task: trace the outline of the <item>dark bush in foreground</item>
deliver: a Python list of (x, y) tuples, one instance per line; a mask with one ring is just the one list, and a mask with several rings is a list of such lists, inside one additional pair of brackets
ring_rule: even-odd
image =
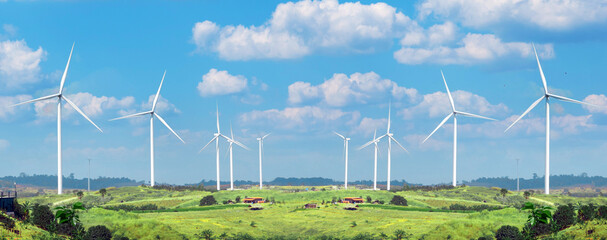
[(112, 235), (109, 229), (103, 225), (98, 225), (89, 228), (85, 239), (92, 240), (110, 240), (112, 239)]
[(522, 233), (523, 236), (528, 236), (535, 237), (545, 235), (552, 233), (552, 229), (550, 224), (545, 223), (541, 222), (537, 222), (536, 225), (532, 226), (528, 223), (526, 224), (524, 229)]
[(512, 226), (508, 225), (504, 225), (497, 230), (495, 237), (498, 240), (522, 240), (523, 238), (521, 233), (517, 227)]
[(602, 219), (607, 219), (607, 206), (603, 205), (598, 208), (597, 214), (597, 218)]
[(397, 195), (395, 195), (390, 202), (390, 204), (395, 205), (404, 206), (408, 206), (407, 201), (404, 197)]
[(204, 197), (200, 200), (200, 202), (199, 206), (208, 206), (217, 204), (217, 202), (213, 196), (212, 195), (208, 195)]
[(3, 214), (0, 214), (0, 226), (2, 226), (6, 229), (13, 229), (15, 227), (15, 223), (13, 219)]
[(553, 222), (558, 230), (562, 230), (574, 224), (576, 216), (574, 207), (570, 204), (571, 205), (562, 205), (558, 207), (553, 216)]
[(594, 219), (596, 214), (596, 208), (591, 202), (590, 204), (581, 206), (578, 211), (578, 219), (583, 222), (584, 221), (589, 221)]
[(43, 229), (48, 230), (49, 230), (52, 225), (54, 224), (55, 218), (54, 214), (53, 213), (49, 207), (45, 205), (35, 204), (33, 207), (32, 223), (37, 226)]

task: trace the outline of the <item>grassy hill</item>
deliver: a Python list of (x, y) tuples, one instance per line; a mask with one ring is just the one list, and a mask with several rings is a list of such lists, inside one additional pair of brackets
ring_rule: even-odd
[[(365, 235), (378, 237), (382, 234), (391, 235), (398, 230), (403, 230), (412, 235), (413, 239), (475, 239), (482, 236), (493, 235), (501, 225), (511, 225), (522, 228), (527, 219), (527, 212), (513, 208), (527, 201), (550, 206), (572, 203), (593, 203), (597, 205), (607, 205), (607, 199), (603, 197), (579, 198), (562, 195), (549, 195), (535, 194), (528, 199), (523, 198), (522, 193), (511, 192), (504, 196), (500, 195), (500, 188), (468, 187), (429, 191), (415, 190), (393, 192), (353, 189), (336, 191), (334, 186), (316, 186), (312, 192), (310, 187), (272, 187), (266, 190), (253, 189), (213, 192), (193, 190), (173, 191), (137, 186), (135, 187), (107, 188), (107, 194), (103, 197), (97, 192), (86, 194), (80, 201), (75, 194), (47, 195), (27, 198), (20, 201), (58, 206), (66, 205), (79, 201), (83, 202), (89, 209), (80, 213), (84, 226), (104, 225), (117, 234), (121, 234), (133, 239), (197, 239), (196, 234), (209, 229), (217, 236), (225, 233), (229, 235), (246, 234), (257, 238), (278, 237), (287, 238), (300, 237), (312, 239), (332, 237), (349, 238)], [(332, 202), (346, 197), (363, 197), (381, 201), (386, 204), (360, 204), (357, 210), (344, 210), (345, 204), (333, 204)], [(221, 204), (237, 198), (260, 197), (275, 202), (262, 204), (264, 210), (250, 210), (247, 204)], [(211, 194), (219, 204), (212, 206), (198, 206), (201, 198)], [(403, 196), (408, 201), (408, 207), (388, 204), (395, 195)], [(605, 233), (607, 229), (604, 224), (598, 222), (587, 224), (594, 229), (593, 234)], [(152, 205), (154, 210), (124, 211), (109, 210), (105, 208), (122, 208), (126, 206), (149, 209)], [(574, 229), (562, 232), (571, 236), (588, 236), (587, 232)], [(303, 209), (306, 203), (315, 203), (320, 207), (315, 209)]]

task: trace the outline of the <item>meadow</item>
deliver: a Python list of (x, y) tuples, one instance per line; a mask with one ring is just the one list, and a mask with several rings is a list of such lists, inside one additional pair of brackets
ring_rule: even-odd
[[(510, 192), (503, 196), (498, 188), (472, 187), (466, 186), (449, 189), (428, 191), (416, 190), (387, 192), (357, 189), (342, 190), (332, 186), (301, 187), (285, 187), (273, 186), (265, 190), (253, 189), (214, 192), (193, 190), (173, 191), (140, 186), (134, 187), (108, 188), (104, 197), (98, 192), (87, 193), (80, 199), (74, 194), (55, 195), (51, 194), (19, 199), (33, 203), (46, 204), (53, 207), (69, 205), (78, 201), (83, 202), (88, 209), (79, 212), (80, 219), (86, 228), (97, 225), (106, 225), (114, 234), (123, 235), (132, 239), (198, 239), (197, 234), (209, 229), (217, 236), (223, 234), (247, 234), (256, 238), (330, 239), (335, 237), (349, 239), (362, 235), (373, 236), (379, 239), (383, 236), (390, 236), (399, 229), (411, 235), (411, 239), (476, 239), (480, 237), (493, 235), (503, 225), (510, 225), (522, 228), (527, 220), (528, 212), (517, 208), (527, 201), (540, 205), (555, 206), (564, 204), (593, 203), (597, 205), (607, 205), (607, 199), (603, 197), (582, 198), (556, 194), (552, 195), (534, 194), (525, 200), (522, 193)], [(559, 233), (559, 237), (588, 237), (588, 227), (593, 229), (591, 236), (607, 236), (607, 229), (604, 223), (597, 220), (582, 226), (576, 226)], [(263, 210), (250, 210), (248, 204), (222, 204), (227, 201), (247, 197), (261, 197), (273, 203), (262, 203)], [(344, 210), (345, 204), (333, 202), (346, 197), (370, 198), (385, 204), (359, 203), (357, 210)], [(107, 209), (126, 206), (141, 207), (155, 205), (156, 209), (128, 211)], [(211, 194), (219, 204), (211, 206), (199, 206), (200, 199)], [(397, 195), (402, 196), (407, 200), (408, 206), (390, 205), (390, 200)], [(306, 203), (316, 203), (318, 208), (304, 209)], [(35, 234), (34, 226), (32, 230), (22, 229), (23, 234)], [(453, 209), (454, 204), (460, 208)]]

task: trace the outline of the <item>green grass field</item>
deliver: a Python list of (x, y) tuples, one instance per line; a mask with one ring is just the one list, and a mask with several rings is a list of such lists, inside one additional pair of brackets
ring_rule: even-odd
[[(521, 193), (510, 193), (505, 197), (499, 196), (499, 189), (478, 187), (459, 187), (454, 189), (433, 191), (400, 191), (396, 192), (361, 190), (333, 190), (333, 186), (315, 187), (318, 191), (305, 191), (303, 187), (274, 187), (268, 190), (253, 189), (215, 192), (201, 191), (171, 191), (140, 187), (109, 188), (104, 198), (97, 192), (86, 195), (80, 200), (73, 194), (39, 196), (20, 200), (35, 203), (59, 206), (81, 201), (90, 209), (80, 213), (84, 226), (105, 225), (115, 233), (138, 239), (197, 239), (194, 235), (208, 229), (213, 231), (216, 235), (245, 233), (255, 237), (278, 237), (308, 239), (327, 237), (351, 238), (362, 233), (378, 236), (382, 233), (390, 235), (397, 230), (403, 230), (411, 234), (413, 239), (475, 239), (482, 236), (491, 235), (502, 225), (511, 225), (522, 228), (527, 219), (527, 212), (512, 208), (526, 201), (549, 206), (579, 202), (606, 205), (607, 201), (604, 197), (579, 198), (557, 195), (534, 195), (528, 200), (523, 198)], [(344, 210), (345, 204), (331, 204), (332, 200), (353, 197), (366, 197), (386, 202), (382, 205), (370, 204), (359, 204), (358, 210)], [(262, 197), (276, 202), (262, 204), (263, 210), (250, 210), (247, 204), (220, 204), (237, 197)], [(123, 205), (143, 206), (155, 204), (159, 210), (144, 210), (128, 212), (102, 209), (108, 207)], [(448, 210), (454, 204), (470, 207), (481, 205), (503, 209), (491, 211)], [(198, 207), (200, 199), (211, 194), (219, 205)], [(397, 206), (388, 204), (395, 194), (406, 198), (409, 206)], [(587, 224), (597, 234), (607, 233), (607, 228), (600, 221)], [(587, 230), (573, 228), (562, 232), (563, 236), (586, 236)], [(306, 203), (316, 203), (320, 207), (315, 209), (303, 209)]]

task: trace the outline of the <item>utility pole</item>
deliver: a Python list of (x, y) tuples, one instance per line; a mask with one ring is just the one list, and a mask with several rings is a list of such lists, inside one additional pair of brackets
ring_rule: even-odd
[(520, 190), (519, 185), (520, 187), (519, 182), (520, 184), (519, 179), (520, 181), (519, 174), (518, 170), (519, 168), (519, 160), (521, 160), (517, 158), (516, 160), (517, 162), (516, 168), (517, 184), (517, 192), (521, 191)]
[(90, 194), (90, 171), (91, 173), (90, 168), (90, 164), (91, 160), (89, 157), (88, 162), (88, 191)]

